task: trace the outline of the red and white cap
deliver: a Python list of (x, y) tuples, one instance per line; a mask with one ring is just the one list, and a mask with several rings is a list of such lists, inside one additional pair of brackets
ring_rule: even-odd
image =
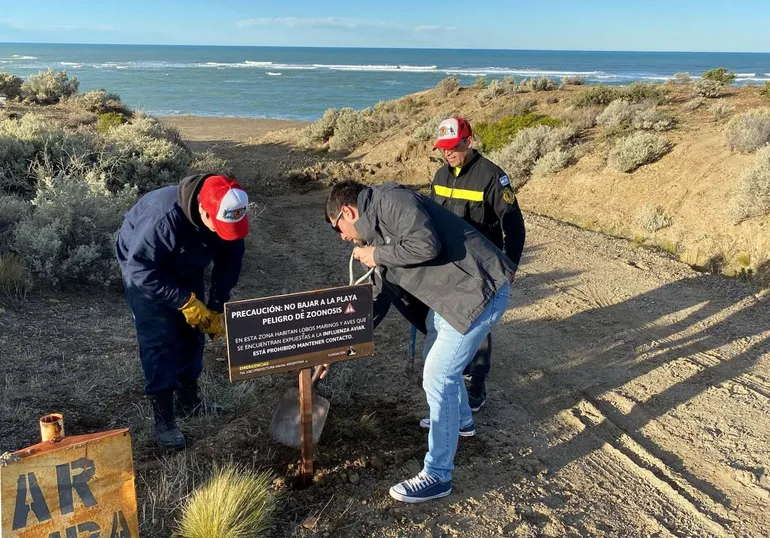
[(238, 182), (233, 179), (222, 176), (211, 176), (205, 179), (199, 195), (199, 202), (212, 219), (215, 230), (218, 236), (226, 240), (236, 240), (243, 239), (249, 232), (248, 210), (248, 196)]
[(452, 149), (456, 147), (462, 139), (472, 135), (472, 130), (470, 124), (463, 118), (455, 116), (444, 120), (438, 125), (438, 138), (432, 149)]

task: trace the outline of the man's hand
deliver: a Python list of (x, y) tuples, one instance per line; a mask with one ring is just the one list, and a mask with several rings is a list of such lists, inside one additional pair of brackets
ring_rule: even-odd
[(358, 247), (354, 248), (353, 253), (354, 258), (361, 262), (368, 267), (371, 268), (376, 266), (374, 259), (375, 246), (368, 246), (366, 247)]
[(509, 283), (512, 284), (514, 283), (515, 279), (515, 273), (509, 277)]
[(191, 293), (190, 297), (186, 303), (179, 309), (183, 314), (188, 324), (205, 332), (207, 329), (211, 321), (211, 314), (215, 314), (210, 310), (198, 299), (194, 293)]
[(209, 322), (207, 327), (202, 331), (210, 336), (211, 340), (215, 340), (220, 337), (224, 337), (225, 329), (223, 314), (209, 310)]
[(322, 365), (318, 365), (314, 367), (313, 373), (313, 377), (318, 376), (318, 379), (325, 379), (329, 372), (331, 364), (324, 364)]

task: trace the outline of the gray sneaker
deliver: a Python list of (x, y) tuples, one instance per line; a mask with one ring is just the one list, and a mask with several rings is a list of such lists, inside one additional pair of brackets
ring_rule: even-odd
[[(471, 437), (475, 435), (475, 427), (473, 421), (468, 426), (460, 427), (459, 434), (462, 437)], [(426, 429), (430, 429), (430, 418), (423, 418), (420, 422), (420, 427)]]

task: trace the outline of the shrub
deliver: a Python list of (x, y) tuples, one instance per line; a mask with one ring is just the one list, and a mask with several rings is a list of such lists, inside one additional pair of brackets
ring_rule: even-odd
[(702, 79), (695, 84), (695, 92), (697, 96), (708, 98), (717, 98), (721, 96), (724, 85), (723, 83), (712, 80)]
[(705, 99), (702, 97), (697, 97), (688, 101), (683, 105), (686, 110), (694, 111), (699, 108), (705, 104)]
[(719, 100), (710, 106), (709, 109), (715, 120), (716, 121), (721, 121), (726, 119), (734, 113), (735, 109), (733, 105), (727, 103), (723, 100)]
[(111, 127), (115, 127), (124, 123), (125, 123), (125, 118), (120, 114), (110, 112), (106, 112), (99, 115), (97, 122), (97, 132), (103, 133), (110, 129)]
[(745, 171), (739, 179), (736, 192), (729, 209), (731, 216), (737, 221), (756, 216), (761, 216), (770, 213), (770, 145), (757, 152), (756, 160), (753, 166)]
[(86, 110), (97, 114), (110, 113), (118, 114), (127, 118), (131, 116), (132, 112), (129, 107), (122, 102), (120, 96), (113, 93), (109, 93), (102, 89), (97, 90), (92, 90), (88, 92), (74, 96), (69, 100), (74, 104)]
[(38, 169), (39, 176), (36, 196), (33, 201), (34, 211), (16, 226), (14, 234), (14, 248), (23, 258), (34, 275), (43, 278), (52, 285), (70, 282), (89, 282), (102, 285), (110, 283), (116, 276), (115, 263), (113, 259), (113, 235), (121, 224), (124, 212), (128, 210), (136, 197), (135, 191), (125, 190), (115, 195), (105, 190), (103, 178), (93, 171), (83, 176), (63, 174), (49, 175), (51, 171), (42, 167)]
[(765, 82), (764, 86), (761, 87), (759, 91), (760, 95), (770, 99), (770, 81), (766, 82)]
[(655, 162), (668, 152), (672, 147), (670, 142), (664, 138), (650, 133), (634, 133), (617, 141), (617, 142), (610, 152), (608, 161), (611, 166), (616, 169), (623, 172), (631, 172), (643, 165)]
[(559, 148), (553, 151), (549, 152), (537, 159), (532, 170), (533, 177), (543, 177), (550, 176), (567, 167), (572, 161), (572, 153)]
[(107, 179), (107, 186), (114, 193), (128, 186), (136, 186), (141, 193), (176, 182), (188, 171), (193, 157), (188, 149), (177, 142), (179, 136), (178, 131), (165, 127), (156, 119), (146, 116), (137, 115), (129, 122), (111, 128), (104, 133), (104, 146), (108, 153), (108, 160), (101, 165), (102, 169), (111, 169)]
[(328, 108), (320, 119), (303, 129), (303, 136), (305, 140), (311, 143), (325, 143), (334, 133), (334, 131), (340, 111), (334, 108)]
[(685, 85), (692, 83), (692, 78), (689, 72), (681, 72), (677, 73), (670, 79), (667, 82), (672, 84)]
[(0, 96), (3, 96), (10, 100), (19, 98), (21, 95), (21, 90), (23, 82), (21, 78), (15, 75), (4, 73), (0, 73)]
[(631, 123), (632, 127), (636, 129), (660, 131), (667, 131), (672, 129), (675, 124), (675, 119), (660, 111), (652, 108), (638, 110), (635, 114)]
[(642, 207), (637, 215), (637, 224), (643, 229), (650, 233), (653, 233), (659, 230), (667, 227), (671, 225), (672, 221), (671, 217), (666, 214), (662, 208), (648, 204), (642, 206)]
[(727, 142), (730, 149), (745, 153), (754, 151), (766, 145), (770, 142), (770, 108), (759, 108), (750, 110), (735, 116), (728, 122), (725, 129)]
[(194, 173), (210, 173), (232, 177), (232, 170), (227, 160), (216, 156), (210, 149), (203, 152), (194, 154), (190, 166), (191, 171)]
[(497, 164), (506, 171), (513, 187), (518, 189), (527, 181), (537, 160), (552, 151), (568, 149), (575, 136), (575, 128), (565, 127), (554, 127), (546, 125), (537, 125), (519, 131), (511, 142), (498, 151), (489, 154), (489, 159)]
[(549, 78), (547, 77), (532, 77), (522, 81), (518, 86), (525, 91), (550, 91), (558, 89), (558, 84)]
[(638, 111), (639, 107), (624, 99), (616, 99), (609, 104), (596, 118), (596, 123), (606, 128), (615, 129), (625, 127), (629, 125), (636, 112)]
[(432, 140), (438, 136), (438, 127), (439, 123), (455, 114), (453, 112), (441, 111), (439, 113), (429, 118), (419, 125), (412, 133), (412, 139), (420, 141)]
[(12, 253), (0, 254), (0, 302), (17, 307), (23, 302), (32, 285), (32, 281), (25, 265), (20, 257)]
[(599, 85), (593, 86), (585, 90), (577, 96), (573, 102), (573, 105), (577, 107), (602, 106), (608, 105), (620, 96), (619, 89), (601, 84)]
[(344, 108), (339, 111), (334, 131), (334, 135), (330, 140), (329, 148), (334, 151), (345, 152), (350, 152), (358, 145), (365, 140), (368, 135), (371, 134), (367, 128), (367, 123), (363, 114), (350, 108)]
[(728, 85), (732, 83), (736, 78), (736, 74), (727, 70), (726, 68), (722, 67), (717, 67), (707, 71), (702, 74), (702, 79), (712, 81), (719, 83), (723, 85)]
[(457, 77), (450, 76), (440, 81), (437, 85), (437, 87), (441, 96), (445, 97), (453, 95), (459, 91), (460, 87), (460, 83)]
[(474, 82), (472, 86), (473, 88), (478, 89), (483, 89), (487, 87), (487, 82), (485, 78), (486, 77), (478, 77)]
[(16, 225), (31, 212), (31, 204), (27, 201), (19, 197), (13, 196), (0, 196), (0, 253), (8, 251), (12, 245), (13, 232)]
[(547, 125), (553, 127), (559, 126), (561, 121), (553, 117), (539, 115), (532, 113), (528, 113), (524, 115), (517, 115), (507, 116), (496, 122), (490, 123), (480, 123), (474, 127), (474, 136), (479, 144), (479, 148), (486, 152), (500, 150), (511, 141), (520, 130), (539, 125)]
[(506, 94), (506, 91), (502, 84), (496, 79), (493, 79), (486, 88), (480, 91), (477, 97), (480, 102), (485, 103), (495, 99), (501, 96)]
[(33, 102), (40, 104), (54, 104), (65, 98), (69, 97), (77, 93), (79, 82), (75, 77), (69, 78), (64, 71), (56, 73), (51, 69), (46, 71), (42, 71), (37, 75), (31, 75), (28, 79), (22, 86), (22, 91), (25, 98)]
[(561, 81), (563, 85), (577, 85), (581, 86), (585, 84), (587, 80), (587, 78), (583, 76), (566, 76), (562, 77)]
[(210, 480), (194, 492), (184, 505), (175, 535), (181, 538), (257, 538), (265, 536), (271, 530), (273, 515), (277, 507), (277, 500), (270, 487), (273, 475), (227, 466), (223, 468), (215, 470)]
[(597, 117), (602, 111), (602, 107), (586, 107), (580, 108), (570, 107), (564, 112), (563, 119), (566, 124), (574, 127), (579, 130), (584, 130), (592, 128), (596, 123)]
[(657, 104), (666, 98), (666, 91), (664, 87), (659, 84), (636, 82), (621, 90), (622, 97), (632, 103), (653, 102)]

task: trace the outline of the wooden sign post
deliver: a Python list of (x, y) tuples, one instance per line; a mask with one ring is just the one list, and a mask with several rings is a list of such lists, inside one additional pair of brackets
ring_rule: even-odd
[(225, 321), (230, 381), (245, 380), (264, 375), (299, 370), (297, 426), (302, 457), (302, 477), (305, 482), (313, 481), (313, 446), (323, 424), (317, 420), (314, 433), (314, 422), (311, 367), (373, 355), (373, 301), (371, 285), (364, 284), (257, 299), (230, 302), (225, 304)]

